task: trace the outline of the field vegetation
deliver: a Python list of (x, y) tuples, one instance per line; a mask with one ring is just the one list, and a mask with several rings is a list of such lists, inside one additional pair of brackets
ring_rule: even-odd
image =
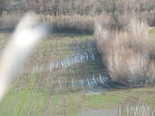
[[(141, 21), (137, 18), (133, 18), (135, 17), (133, 15), (131, 19), (130, 19), (126, 29), (120, 30), (122, 31), (116, 30), (110, 30), (103, 28), (98, 24), (97, 25), (95, 34), (98, 46), (98, 48), (100, 52), (103, 56), (103, 61), (106, 65), (111, 80), (117, 83), (118, 83), (130, 86), (143, 86), (149, 84), (149, 85), (154, 83), (154, 77), (155, 79), (154, 71), (155, 67), (154, 62), (154, 35), (150, 34), (149, 29), (147, 23), (142, 20)], [(153, 30), (150, 31), (153, 33)]]
[(50, 25), (52, 31), (57, 32), (64, 32), (93, 33), (95, 25), (96, 19), (99, 19), (99, 17), (103, 17), (102, 19), (105, 21), (109, 21), (110, 25), (112, 23), (111, 28), (122, 28), (122, 26), (126, 25), (127, 19), (130, 14), (134, 12), (138, 13), (139, 17), (145, 18), (149, 26), (155, 26), (155, 4), (154, 0), (142, 0), (144, 1), (138, 0), (124, 0), (126, 1), (120, 0), (86, 0), (88, 1), (82, 0), (32, 0), (23, 0), (19, 1), (15, 0), (1, 0), (0, 5), (0, 15), (1, 20), (0, 21), (1, 25), (0, 29), (3, 30), (13, 30), (15, 26), (25, 12), (31, 10), (37, 12), (38, 15), (40, 15), (41, 20), (44, 21)]
[(147, 86), (153, 86), (155, 82), (155, 28), (155, 0), (71, 0), (0, 0), (0, 55), (2, 52), (9, 39), (10, 31), (13, 31), (23, 14), (31, 10), (37, 13), (40, 18), (40, 21), (46, 23), (50, 27), (49, 29), (52, 33), (37, 47), (30, 58), (25, 61), (25, 65), (21, 67), (16, 79), (5, 98), (0, 104), (0, 115), (5, 116), (32, 116), (37, 115), (41, 116), (45, 115), (62, 116), (74, 116), (78, 115), (82, 116), (91, 115), (109, 114), (109, 116), (118, 115), (140, 115), (153, 116), (155, 112), (154, 104), (155, 88)]
[[(120, 86), (115, 86), (108, 82), (107, 73), (104, 69), (105, 68), (101, 61), (101, 57), (98, 53), (95, 42), (92, 35), (58, 34), (54, 34), (47, 39), (42, 42), (35, 50), (34, 54), (26, 61), (24, 66), (20, 70), (15, 81), (14, 82), (7, 95), (3, 100), (0, 105), (0, 115), (8, 116), (12, 115), (13, 116), (21, 115), (24, 116), (28, 115), (30, 116), (39, 115), (43, 116), (43, 115), (68, 116), (81, 116), (88, 112), (91, 112), (92, 110), (96, 110), (100, 113), (105, 113), (104, 109), (105, 110), (110, 110), (118, 115), (118, 108), (122, 109), (122, 114), (126, 115), (126, 108), (128, 105), (131, 109), (130, 112), (132, 115), (135, 111), (136, 104), (139, 103), (139, 109), (138, 114), (142, 114), (140, 112), (146, 110), (145, 114), (151, 114), (154, 110), (154, 88), (139, 88), (135, 89), (127, 88)], [(1, 45), (1, 52), (9, 39), (3, 39), (10, 35), (2, 33), (0, 41)], [(83, 58), (82, 62), (72, 63), (72, 58), (76, 58), (73, 56), (82, 56), (83, 54)], [(62, 67), (61, 60), (66, 62), (66, 58), (70, 59), (70, 67)], [(95, 56), (94, 61), (91, 54), (86, 50), (92, 51)], [(101, 74), (104, 81), (104, 84), (99, 78), (99, 74)], [(88, 62), (86, 55), (81, 51), (85, 51), (88, 55)], [(56, 61), (60, 62), (57, 69), (56, 67)], [(146, 104), (146, 109), (143, 110), (143, 108)], [(94, 82), (93, 75), (96, 77)], [(89, 79), (90, 84), (91, 85), (87, 84)], [(53, 66), (50, 67), (52, 62)], [(82, 86), (81, 79), (83, 83)], [(73, 79), (74, 85), (72, 82)]]

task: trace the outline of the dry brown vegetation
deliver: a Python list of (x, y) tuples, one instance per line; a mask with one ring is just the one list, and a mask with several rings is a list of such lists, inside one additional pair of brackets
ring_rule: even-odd
[(113, 30), (109, 28), (103, 28), (98, 22), (96, 25), (95, 39), (96, 38), (99, 51), (102, 54), (104, 63), (107, 67), (108, 72), (111, 80), (114, 82), (130, 86), (142, 86), (146, 84), (151, 83), (153, 84), (155, 80), (155, 75), (154, 71), (155, 67), (155, 53), (154, 55), (155, 47), (155, 40), (153, 36), (149, 34), (149, 29), (147, 23), (143, 20), (141, 20), (135, 16), (131, 16), (131, 17), (128, 24), (125, 29), (121, 30), (115, 29), (117, 30)]
[[(153, 0), (142, 0), (144, 1), (138, 0), (20, 0), (22, 1), (16, 0), (0, 0), (0, 25), (1, 25), (0, 29), (3, 30), (13, 29), (20, 18), (25, 12), (31, 10), (36, 12), (40, 15), (42, 15), (43, 20), (52, 25), (52, 29), (55, 31), (62, 32), (78, 32), (89, 33), (93, 33), (95, 23), (94, 19), (98, 19), (99, 16), (104, 16), (104, 19), (110, 17), (110, 21), (111, 27), (109, 28), (117, 28), (122, 29), (124, 25), (126, 25), (128, 15), (132, 14), (134, 12), (138, 13), (140, 17), (144, 18), (145, 17), (147, 21), (150, 26), (155, 26), (155, 1)], [(123, 23), (122, 21), (123, 18)]]
[[(95, 37), (98, 44), (98, 48), (100, 52), (103, 56), (103, 60), (107, 67), (110, 76), (113, 81), (123, 84), (133, 86), (142, 85), (149, 82), (154, 83), (155, 73), (154, 74), (155, 63), (154, 52), (155, 48), (153, 44), (155, 40), (148, 32), (149, 26), (155, 26), (155, 1), (153, 0), (97, 0), (34, 0), (23, 0), (19, 1), (15, 0), (0, 0), (0, 30), (8, 30), (13, 29), (22, 15), (27, 11), (31, 10), (36, 12), (40, 15), (40, 19), (48, 24), (53, 32), (72, 32), (89, 33), (93, 33), (96, 24)], [(132, 16), (135, 12), (136, 16)]]
[(44, 18), (42, 19), (49, 19), (50, 24), (52, 28), (52, 31), (61, 32), (73, 32), (88, 33), (93, 33), (94, 25), (94, 23), (95, 17), (89, 16), (75, 15), (71, 16), (67, 15), (56, 16), (52, 16), (48, 15), (47, 17), (46, 15), (42, 17)]

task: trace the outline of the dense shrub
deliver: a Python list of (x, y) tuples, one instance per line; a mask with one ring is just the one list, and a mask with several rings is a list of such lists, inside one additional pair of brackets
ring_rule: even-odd
[(148, 83), (154, 83), (155, 75), (154, 71), (155, 63), (155, 53), (154, 55), (155, 47), (155, 39), (149, 34), (148, 25), (142, 19), (141, 22), (138, 18), (134, 18), (132, 15), (132, 17), (129, 21), (127, 28), (123, 30), (112, 30), (108, 28), (105, 28), (98, 23), (96, 23), (95, 37), (97, 42), (98, 48), (103, 57), (103, 61), (105, 64), (107, 68), (110, 78), (112, 81), (117, 83), (122, 84), (129, 86), (142, 86)]

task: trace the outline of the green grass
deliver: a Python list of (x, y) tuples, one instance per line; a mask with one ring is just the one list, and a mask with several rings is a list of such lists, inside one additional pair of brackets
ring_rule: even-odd
[[(70, 83), (70, 79), (73, 75), (75, 80), (86, 79), (88, 74), (88, 78), (92, 76), (92, 74), (97, 74), (104, 71), (104, 67), (102, 63), (101, 58), (98, 53), (95, 53), (96, 60), (82, 63), (78, 65), (73, 65), (68, 69), (63, 69), (59, 68), (58, 70), (53, 70), (52, 73), (47, 70), (40, 72), (32, 72), (34, 66), (38, 65), (43, 67), (49, 69), (49, 64), (57, 59), (61, 60), (61, 59), (65, 58), (73, 53), (72, 49), (70, 48), (71, 42), (76, 41), (80, 41), (81, 43), (88, 42), (86, 46), (87, 49), (93, 49), (94, 52), (96, 52), (94, 41), (92, 35), (72, 35), (56, 34), (51, 36), (47, 39), (42, 42), (36, 49), (33, 55), (26, 62), (24, 68), (25, 72), (19, 74), (6, 96), (3, 100), (0, 105), (0, 116), (35, 116), (33, 115), (42, 116), (47, 115), (60, 116), (72, 116), (77, 115), (81, 112), (87, 110), (97, 109), (112, 108), (116, 108), (122, 103), (126, 104), (130, 100), (135, 101), (138, 96), (139, 101), (143, 101), (147, 103), (151, 107), (153, 107), (155, 102), (154, 96), (155, 96), (155, 87), (149, 88), (145, 88), (131, 89), (127, 88), (115, 89), (106, 90), (101, 93), (97, 94), (93, 94), (86, 89), (81, 89), (81, 87), (77, 87), (77, 89), (72, 89), (68, 86), (61, 91), (58, 84), (58, 77), (61, 77), (62, 81), (66, 81)], [(0, 39), (0, 43), (4, 46), (7, 41), (8, 40)], [(54, 79), (54, 84), (52, 82)]]
[(152, 28), (152, 30), (151, 28), (149, 32), (153, 34), (155, 34), (155, 28)]
[[(14, 108), (12, 113), (5, 112), (2, 108), (7, 106), (11, 104), (8, 102), (6, 104), (6, 98), (4, 102), (0, 105), (2, 105), (0, 113), (2, 111), (3, 111), (3, 115), (15, 115), (13, 116), (21, 115), (25, 115), (29, 112), (30, 104), (34, 104), (33, 110), (36, 111), (32, 113), (39, 115), (44, 115), (43, 111), (45, 104), (46, 103), (50, 104), (47, 106), (50, 107), (47, 111), (46, 113), (48, 114), (52, 114), (56, 116), (63, 115), (68, 116), (72, 116), (77, 114), (82, 111), (94, 109), (112, 108), (116, 108), (122, 103), (126, 103), (126, 100), (127, 102), (129, 98), (134, 98), (139, 97), (139, 100), (147, 102), (149, 105), (153, 107), (155, 101), (154, 97), (155, 93), (155, 88), (141, 88), (137, 89), (117, 90), (106, 92), (104, 92), (101, 94), (92, 95), (86, 94), (82, 92), (74, 92), (58, 94), (53, 94), (55, 95), (50, 96), (45, 92), (37, 91), (29, 89), (22, 91), (21, 90), (18, 94), (14, 95), (14, 99), (11, 100), (16, 100), (18, 97), (18, 103), (19, 101), (20, 105), (12, 106)], [(12, 94), (12, 93), (11, 89), (7, 96), (8, 101), (10, 99), (10, 94)], [(32, 100), (36, 95), (38, 96), (38, 100), (36, 101), (32, 101)]]

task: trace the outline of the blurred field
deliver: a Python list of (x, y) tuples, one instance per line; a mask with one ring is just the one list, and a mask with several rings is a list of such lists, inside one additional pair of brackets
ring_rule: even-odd
[[(135, 103), (142, 103), (141, 107), (145, 102), (149, 108), (148, 112), (152, 114), (153, 110), (155, 101), (155, 88), (143, 88), (131, 89), (114, 85), (106, 80), (108, 80), (106, 69), (101, 61), (101, 56), (98, 54), (96, 46), (95, 41), (92, 35), (61, 34), (55, 34), (50, 36), (41, 43), (36, 49), (31, 57), (25, 61), (25, 65), (21, 69), (18, 74), (16, 79), (13, 84), (8, 93), (0, 105), (0, 116), (35, 116), (33, 115), (41, 116), (66, 116), (83, 115), (82, 112), (93, 110), (114, 109), (118, 112), (118, 108), (121, 104), (122, 114), (125, 115), (127, 105), (129, 104), (134, 110), (130, 110), (132, 115), (135, 111)], [(0, 53), (1, 53), (8, 40), (9, 34), (7, 33), (0, 33)], [(104, 81), (103, 84), (99, 77), (100, 76)], [(68, 66), (66, 58), (70, 62)], [(102, 116), (106, 116), (105, 114), (101, 115)]]

